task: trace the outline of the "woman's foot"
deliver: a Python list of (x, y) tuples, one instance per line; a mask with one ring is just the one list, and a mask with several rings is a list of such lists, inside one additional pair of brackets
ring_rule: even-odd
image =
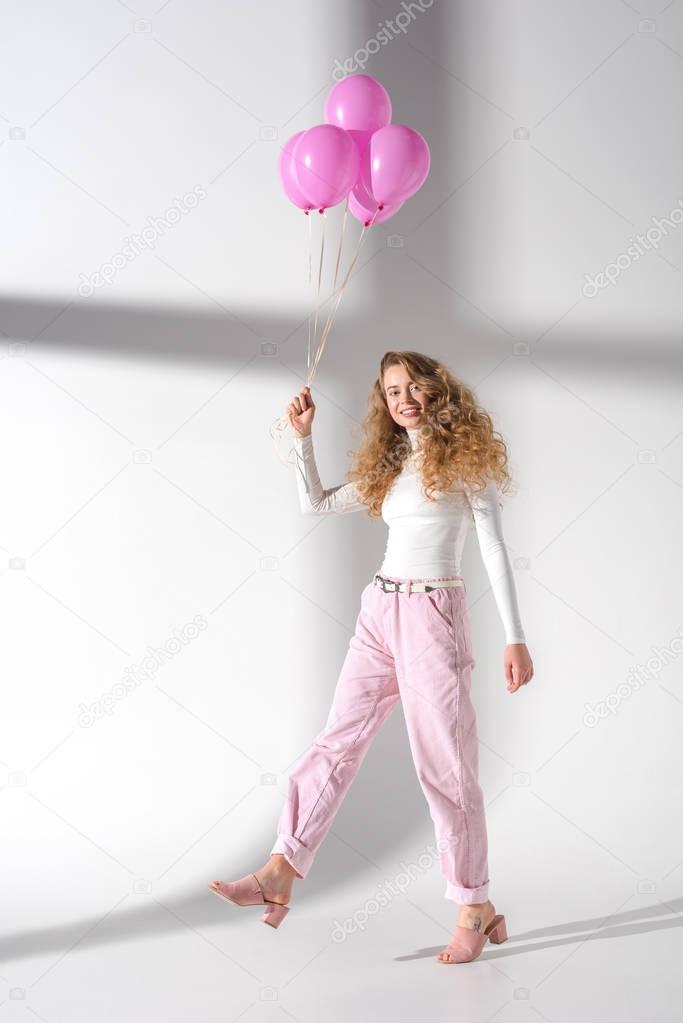
[(289, 863), (283, 854), (272, 854), (268, 862), (259, 870), (254, 873), (263, 891), (266, 900), (284, 905), (290, 902), (293, 879), (297, 875), (295, 870)]
[[(298, 874), (282, 854), (272, 854), (268, 862), (258, 870), (253, 872), (263, 892), (264, 897), (267, 901), (285, 905), (290, 901), (293, 879)], [(215, 887), (220, 886), (221, 882), (215, 880), (209, 887)]]
[[(483, 932), (493, 919), (496, 913), (494, 904), (488, 900), (482, 904), (460, 905), (457, 921), (457, 925), (474, 930), (476, 932)], [(454, 961), (454, 956), (445, 948), (436, 958), (441, 961), (448, 962)]]

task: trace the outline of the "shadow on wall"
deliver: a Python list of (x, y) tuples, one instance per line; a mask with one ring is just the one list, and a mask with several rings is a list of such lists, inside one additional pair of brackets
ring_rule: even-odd
[[(246, 359), (285, 357), (291, 365), (296, 364), (303, 383), (304, 375), (308, 313), (298, 320), (290, 316), (241, 309), (239, 314), (217, 308), (215, 314), (180, 308), (107, 304), (74, 301), (66, 306), (55, 301), (0, 299), (0, 331), (5, 335), (9, 355), (29, 354), (32, 346), (56, 346), (61, 351), (78, 350), (95, 355), (120, 353), (169, 361), (186, 360), (193, 364), (214, 362), (224, 367), (241, 367)], [(646, 373), (649, 379), (683, 374), (683, 351), (677, 331), (660, 328), (655, 338), (644, 339), (641, 329), (629, 335), (620, 328), (612, 333), (565, 333), (561, 342), (555, 339), (529, 346), (531, 356), (541, 351), (544, 358), (559, 365), (589, 367), (595, 375), (626, 377)], [(361, 329), (366, 321), (358, 324), (340, 312), (335, 322), (335, 331)], [(343, 407), (346, 397), (342, 389), (351, 387), (352, 381), (340, 377), (336, 402)], [(373, 373), (382, 348), (381, 344), (369, 355)]]

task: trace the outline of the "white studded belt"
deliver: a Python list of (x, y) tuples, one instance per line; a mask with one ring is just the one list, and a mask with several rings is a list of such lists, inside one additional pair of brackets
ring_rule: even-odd
[(384, 577), (379, 574), (375, 574), (373, 578), (373, 583), (379, 587), (385, 592), (426, 592), (441, 588), (454, 587), (459, 586), (463, 587), (465, 584), (462, 577), (456, 577), (440, 579), (436, 579), (429, 581), (414, 581), (410, 579), (401, 582)]

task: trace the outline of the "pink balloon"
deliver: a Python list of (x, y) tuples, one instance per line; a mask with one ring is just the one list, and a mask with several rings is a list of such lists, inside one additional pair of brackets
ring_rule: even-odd
[(420, 133), (406, 125), (390, 124), (372, 134), (369, 145), (369, 160), (362, 161), (362, 182), (379, 203), (394, 203), (405, 200), (417, 192), (428, 175), (430, 166), (430, 149)]
[(387, 220), (397, 212), (403, 204), (402, 202), (391, 204), (382, 204), (383, 209), (379, 210), (380, 204), (365, 182), (369, 180), (370, 156), (370, 148), (367, 143), (361, 155), (361, 167), (358, 179), (349, 196), (349, 207), (354, 216), (367, 226), (377, 210), (373, 225)]
[(333, 86), (326, 98), (324, 110), (325, 123), (334, 124), (347, 130), (371, 133), (391, 123), (392, 107), (389, 94), (379, 81), (368, 75), (358, 74), (348, 76)]
[(281, 147), (278, 158), (278, 171), (283, 190), (292, 203), (304, 210), (308, 211), (314, 208), (314, 204), (304, 196), (299, 187), (294, 176), (294, 165), (293, 152), (298, 141), (305, 132), (301, 131), (292, 135)]
[(369, 143), (371, 135), (367, 139), (360, 152), (360, 161), (358, 177), (353, 187), (352, 192), (358, 204), (363, 207), (373, 210), (377, 208), (378, 204), (371, 190), (370, 183), (370, 148)]
[(403, 206), (402, 202), (391, 205), (385, 205), (382, 209), (375, 213), (377, 206), (373, 203), (372, 207), (365, 206), (357, 199), (354, 188), (349, 194), (349, 211), (365, 226), (375, 225), (389, 219)]
[(357, 146), (350, 134), (340, 127), (330, 124), (320, 124), (304, 132), (294, 148), (293, 169), (296, 182), (301, 192), (316, 207), (323, 209), (337, 204), (346, 196), (357, 180), (360, 164), (360, 158)]
[(376, 200), (372, 193), (368, 189), (360, 178), (354, 186), (349, 195), (350, 199), (352, 196), (359, 207), (373, 211), (378, 208), (379, 204)]
[(353, 139), (356, 144), (361, 160), (368, 146), (372, 133), (373, 132), (351, 129), (347, 132)]

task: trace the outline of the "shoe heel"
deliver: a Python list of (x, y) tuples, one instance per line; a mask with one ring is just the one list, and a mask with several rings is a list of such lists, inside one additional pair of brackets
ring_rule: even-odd
[(498, 944), (507, 940), (508, 935), (504, 916), (501, 916), (498, 922), (489, 933), (489, 940), (494, 944)]
[(262, 916), (263, 922), (277, 928), (284, 919), (289, 911), (290, 907), (288, 906), (271, 903), (268, 906)]

